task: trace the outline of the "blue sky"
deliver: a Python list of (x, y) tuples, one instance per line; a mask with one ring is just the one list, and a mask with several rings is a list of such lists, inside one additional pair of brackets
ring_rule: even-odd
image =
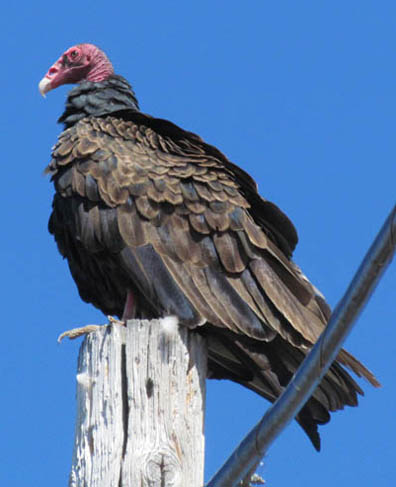
[[(105, 322), (101, 313), (81, 301), (67, 269), (46, 229), (53, 191), (43, 171), (60, 128), (55, 122), (61, 113), (68, 87), (61, 87), (42, 100), (37, 89), (38, 82), (63, 51), (77, 42), (93, 42), (105, 49), (118, 72), (132, 81), (143, 111), (166, 118), (205, 137), (256, 178), (262, 195), (278, 204), (296, 224), (301, 239), (294, 258), (334, 307), (395, 201), (396, 164), (395, 160), (396, 4), (391, 1), (287, 1), (111, 2), (37, 2), (29, 3), (6, 2), (0, 21), (2, 114), (0, 124), (2, 154), (1, 189), (2, 225), (2, 332), (0, 370), (2, 380), (0, 410), (0, 485), (11, 487), (67, 485), (74, 434), (76, 361), (79, 343), (56, 344), (57, 334), (76, 325)], [(331, 423), (321, 428), (322, 452), (317, 454), (299, 427), (292, 423), (268, 452), (260, 472), (271, 486), (394, 485), (396, 387), (395, 264), (384, 277), (345, 346), (377, 374), (384, 387), (377, 391), (363, 383), (366, 393), (359, 407), (334, 414)], [(209, 479), (268, 406), (264, 400), (234, 384), (210, 381), (207, 394), (207, 455), (205, 479)]]

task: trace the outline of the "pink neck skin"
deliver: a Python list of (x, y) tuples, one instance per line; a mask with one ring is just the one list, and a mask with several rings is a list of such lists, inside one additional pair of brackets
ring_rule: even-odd
[(88, 73), (84, 81), (99, 82), (104, 81), (115, 72), (111, 63), (103, 51), (91, 44), (84, 44), (84, 50), (85, 54), (91, 58), (90, 64), (93, 66)]

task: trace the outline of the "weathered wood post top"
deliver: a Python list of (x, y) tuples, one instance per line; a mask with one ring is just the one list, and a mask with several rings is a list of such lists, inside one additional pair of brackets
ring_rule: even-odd
[(159, 320), (129, 320), (126, 327), (111, 325), (102, 327), (97, 331), (86, 336), (80, 350), (77, 379), (77, 417), (73, 461), (69, 485), (73, 487), (202, 487), (204, 464), (204, 420), (206, 361), (206, 350), (204, 341), (198, 334), (178, 326), (177, 317), (169, 317)]

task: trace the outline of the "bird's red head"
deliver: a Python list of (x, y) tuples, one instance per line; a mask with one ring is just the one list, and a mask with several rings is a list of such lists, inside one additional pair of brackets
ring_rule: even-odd
[(40, 93), (44, 96), (47, 92), (64, 84), (79, 83), (85, 81), (99, 82), (104, 80), (114, 73), (113, 66), (103, 51), (94, 45), (85, 43), (70, 47), (61, 56), (50, 68), (39, 84)]

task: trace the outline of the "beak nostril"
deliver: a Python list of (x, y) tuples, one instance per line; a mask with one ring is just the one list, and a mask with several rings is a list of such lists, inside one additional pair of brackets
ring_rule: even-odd
[(55, 67), (51, 67), (48, 72), (48, 74), (52, 75), (57, 73), (58, 71), (59, 70)]

